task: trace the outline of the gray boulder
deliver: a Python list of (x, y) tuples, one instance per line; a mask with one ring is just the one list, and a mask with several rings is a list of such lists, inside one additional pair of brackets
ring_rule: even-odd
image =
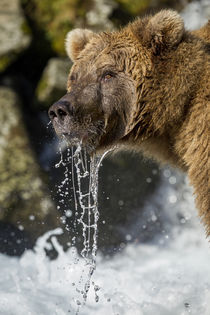
[(193, 30), (198, 29), (204, 25), (206, 23), (207, 23), (210, 18), (210, 1), (208, 0), (202, 0), (200, 1), (193, 1), (187, 4), (183, 11), (182, 9), (182, 11), (181, 14), (185, 22), (187, 30), (188, 29)]
[(0, 3), (0, 72), (4, 70), (12, 61), (14, 61), (18, 54), (29, 46), (31, 38), (30, 34), (30, 30), (25, 20), (21, 10), (19, 0), (1, 0)]
[(66, 93), (66, 88), (68, 75), (72, 64), (69, 59), (65, 58), (51, 58), (48, 63), (46, 67), (43, 72), (43, 74), (38, 85), (36, 93), (37, 98), (39, 102), (43, 105), (47, 107), (51, 105), (52, 103), (56, 101)]
[(29, 139), (25, 128), (23, 119), (20, 108), (20, 102), (17, 96), (10, 88), (0, 87), (0, 94), (1, 112), (0, 119), (0, 220), (6, 223), (12, 224), (22, 230), (26, 231), (33, 240), (45, 231), (58, 225), (57, 218), (58, 214), (51, 200), (47, 186), (43, 179), (43, 175), (39, 167), (32, 149), (31, 150)]

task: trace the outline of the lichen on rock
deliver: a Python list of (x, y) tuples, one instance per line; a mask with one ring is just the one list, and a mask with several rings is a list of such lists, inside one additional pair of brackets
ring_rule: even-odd
[(6, 0), (0, 0), (0, 18), (1, 22), (0, 27), (0, 71), (5, 70), (8, 65), (14, 60), (15, 60), (18, 54), (29, 46), (31, 38), (30, 35), (30, 30), (25, 19), (21, 10), (19, 0), (8, 1)]

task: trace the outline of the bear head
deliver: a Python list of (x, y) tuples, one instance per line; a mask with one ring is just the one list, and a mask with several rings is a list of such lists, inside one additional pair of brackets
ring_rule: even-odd
[(138, 19), (121, 30), (108, 33), (104, 32), (98, 34), (86, 29), (76, 29), (69, 32), (66, 38), (66, 50), (69, 57), (73, 62), (67, 84), (67, 93), (49, 109), (49, 114), (56, 132), (60, 136), (64, 137), (70, 145), (82, 144), (89, 152), (100, 151), (124, 142), (131, 136), (135, 139), (145, 139), (155, 132), (152, 122), (151, 111), (146, 102), (148, 91), (154, 88), (152, 78), (154, 65), (157, 59), (166, 56), (168, 52), (176, 48), (181, 41), (184, 33), (183, 19), (175, 11), (164, 10), (153, 16)]

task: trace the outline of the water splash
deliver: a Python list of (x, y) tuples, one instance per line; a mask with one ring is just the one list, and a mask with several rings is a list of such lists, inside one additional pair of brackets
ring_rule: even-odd
[[(81, 214), (77, 222), (82, 225), (83, 244), (83, 248), (81, 252), (81, 256), (85, 259), (86, 265), (86, 270), (82, 270), (80, 281), (82, 283), (85, 271), (89, 271), (87, 277), (84, 283), (84, 288), (81, 292), (83, 299), (83, 306), (86, 302), (88, 293), (90, 289), (91, 283), (91, 278), (96, 268), (97, 239), (98, 233), (98, 229), (97, 224), (99, 219), (98, 200), (98, 178), (99, 168), (103, 159), (107, 153), (111, 151), (111, 150), (106, 151), (103, 155), (93, 155), (90, 159), (90, 164), (87, 160), (87, 155), (86, 151), (82, 152), (81, 145), (79, 145), (74, 152), (72, 147), (72, 168), (74, 165), (76, 172), (76, 177), (78, 190), (76, 191), (74, 181), (73, 182), (75, 201), (75, 209), (79, 208), (78, 207), (77, 201), (82, 209)], [(93, 282), (92, 283), (95, 293), (95, 301), (98, 302), (99, 298), (97, 292), (101, 288)], [(85, 182), (87, 180), (89, 181), (88, 186), (88, 191), (84, 192)], [(78, 305), (78, 314), (81, 303), (77, 303)]]
[[(81, 252), (81, 256), (85, 263), (85, 267), (82, 269), (80, 279), (78, 284), (76, 287), (77, 292), (80, 292), (82, 296), (82, 301), (77, 299), (76, 303), (78, 307), (76, 314), (78, 314), (80, 307), (86, 303), (88, 293), (90, 289), (91, 285), (93, 285), (95, 296), (95, 301), (98, 302), (99, 298), (98, 293), (100, 287), (90, 280), (96, 268), (97, 241), (98, 231), (99, 210), (98, 209), (98, 175), (100, 166), (103, 159), (107, 154), (114, 149), (108, 150), (101, 155), (94, 154), (89, 158), (85, 149), (83, 151), (80, 143), (76, 148), (67, 148), (67, 156), (65, 160), (61, 147), (59, 149), (60, 155), (61, 157), (60, 162), (55, 165), (56, 168), (61, 166), (65, 167), (64, 175), (65, 177), (58, 189), (59, 193), (62, 198), (60, 201), (61, 203), (65, 202), (63, 198), (65, 194), (69, 194), (68, 188), (71, 185), (73, 189), (73, 193), (75, 212), (75, 218), (74, 227), (76, 232), (77, 223), (82, 226), (83, 248)], [(76, 236), (72, 240), (72, 245), (74, 245)]]

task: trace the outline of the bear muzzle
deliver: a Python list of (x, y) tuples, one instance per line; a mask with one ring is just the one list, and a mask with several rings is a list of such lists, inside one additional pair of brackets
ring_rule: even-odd
[(48, 113), (50, 119), (57, 134), (60, 135), (64, 134), (69, 133), (69, 132), (71, 128), (73, 117), (74, 114), (73, 107), (70, 102), (68, 93), (65, 95), (59, 100), (55, 103), (49, 108)]
[(68, 94), (66, 94), (59, 100), (50, 107), (48, 113), (49, 117), (53, 123), (55, 120), (61, 124), (67, 119), (71, 116), (73, 116), (73, 109), (68, 99)]

